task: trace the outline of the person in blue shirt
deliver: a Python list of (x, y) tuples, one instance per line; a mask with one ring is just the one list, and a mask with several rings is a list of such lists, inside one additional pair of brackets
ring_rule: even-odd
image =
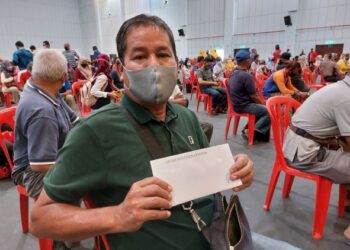
[(93, 58), (94, 60), (101, 54), (97, 47), (98, 46), (94, 46), (92, 47), (93, 51)]
[(20, 41), (16, 41), (15, 45), (17, 49), (13, 54), (13, 64), (19, 67), (19, 70), (23, 70), (26, 69), (28, 64), (33, 61), (33, 53), (28, 50), (24, 48), (24, 44)]
[(73, 111), (77, 110), (76, 107), (77, 107), (76, 104), (72, 91), (71, 85), (67, 78), (66, 79), (64, 83), (59, 91), (61, 97), (68, 105)]

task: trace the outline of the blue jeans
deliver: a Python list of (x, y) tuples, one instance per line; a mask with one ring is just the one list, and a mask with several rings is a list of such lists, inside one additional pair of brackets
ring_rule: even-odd
[(204, 89), (203, 88), (202, 92), (211, 96), (212, 96), (213, 100), (213, 108), (215, 109), (217, 106), (218, 105), (223, 108), (226, 108), (227, 98), (226, 94), (226, 90), (222, 88), (216, 88), (208, 87)]
[(250, 103), (242, 107), (236, 108), (234, 108), (235, 112), (240, 113), (248, 113), (253, 114), (256, 116), (255, 123), (255, 131), (256, 131), (266, 136), (269, 132), (271, 123), (269, 115), (267, 109), (264, 105), (260, 104), (252, 103)]

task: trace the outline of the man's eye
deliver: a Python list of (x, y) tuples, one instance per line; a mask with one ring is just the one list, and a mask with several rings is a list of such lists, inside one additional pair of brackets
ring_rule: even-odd
[(158, 56), (162, 58), (166, 58), (171, 56), (167, 53), (160, 53)]
[(136, 60), (141, 60), (147, 58), (143, 55), (138, 55), (133, 58)]

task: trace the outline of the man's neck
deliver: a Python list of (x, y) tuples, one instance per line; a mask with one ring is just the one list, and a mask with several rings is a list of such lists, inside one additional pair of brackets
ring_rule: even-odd
[(128, 97), (133, 101), (142, 106), (148, 110), (153, 114), (153, 116), (164, 122), (165, 122), (166, 116), (166, 103), (162, 104), (151, 104), (145, 103), (140, 101), (127, 90), (126, 89)]
[(49, 83), (40, 79), (35, 79), (33, 78), (34, 83), (44, 90), (48, 93), (51, 95), (49, 96), (55, 97), (56, 95), (59, 91), (58, 87), (57, 89), (58, 83)]

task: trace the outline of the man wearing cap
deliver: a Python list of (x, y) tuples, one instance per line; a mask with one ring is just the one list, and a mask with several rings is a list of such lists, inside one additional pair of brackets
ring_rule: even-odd
[[(254, 81), (254, 77), (248, 72), (251, 65), (250, 56), (249, 52), (243, 50), (239, 50), (236, 55), (237, 67), (235, 71), (231, 75), (229, 82), (229, 89), (230, 97), (232, 101), (235, 112), (240, 113), (250, 113), (256, 115), (255, 132), (254, 138), (261, 141), (269, 141), (270, 120), (268, 112), (262, 101), (259, 97), (257, 93), (256, 88)], [(246, 127), (242, 132), (245, 138), (246, 136)]]
[(222, 88), (220, 88), (218, 83), (213, 79), (213, 74), (212, 65), (214, 61), (214, 58), (210, 55), (208, 55), (204, 60), (204, 64), (202, 68), (199, 70), (197, 72), (198, 81), (201, 91), (202, 92), (211, 96), (212, 96), (213, 100), (213, 114), (221, 113), (225, 113), (227, 100), (226, 93), (226, 91)]
[(290, 59), (291, 58), (291, 54), (287, 52), (283, 52), (280, 56), (280, 58), (276, 67), (276, 70), (280, 70), (284, 68), (291, 62)]

